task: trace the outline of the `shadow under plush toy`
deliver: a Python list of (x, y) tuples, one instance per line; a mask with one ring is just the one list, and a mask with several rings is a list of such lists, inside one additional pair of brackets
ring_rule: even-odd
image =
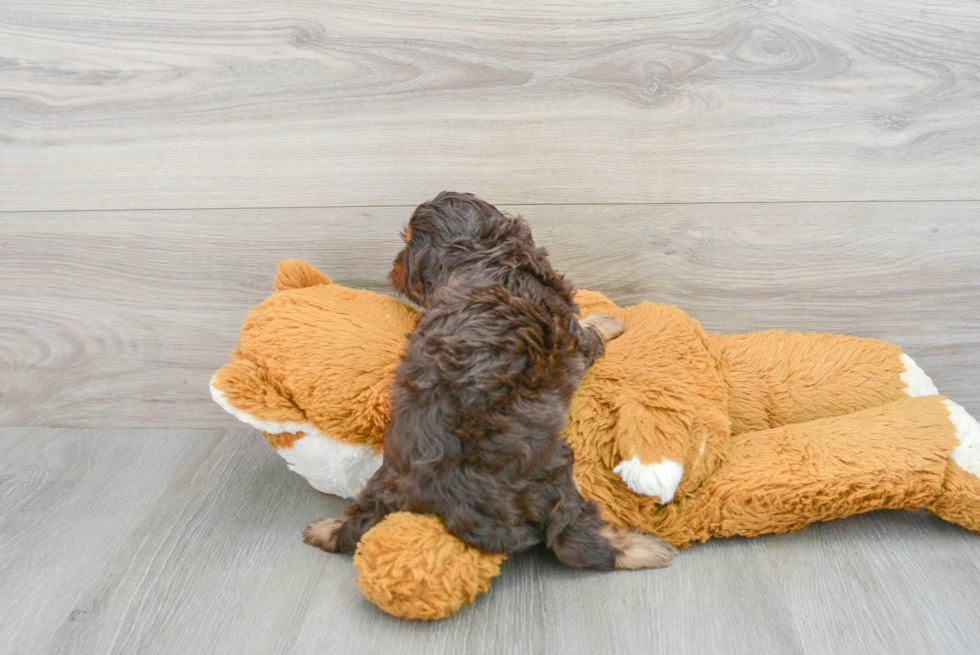
[[(622, 309), (597, 292), (581, 291), (575, 296), (583, 315), (596, 312), (620, 317), (628, 328), (588, 370), (573, 401), (564, 434), (575, 455), (575, 478), (584, 496), (595, 498), (608, 522), (651, 533), (680, 547), (709, 538), (787, 532), (813, 523), (883, 508), (925, 509), (968, 529), (980, 530), (980, 425), (961, 407), (939, 395), (931, 381), (898, 346), (872, 339), (775, 331), (729, 336), (706, 334), (698, 323), (676, 307), (645, 302)], [(280, 261), (274, 293), (247, 316), (232, 361), (214, 375), (211, 395), (226, 410), (262, 432), (293, 469), (320, 491), (353, 498), (382, 462), (383, 433), (389, 416), (388, 393), (400, 355), (417, 318), (415, 310), (391, 297), (335, 285), (306, 261)], [(437, 518), (396, 512), (371, 529), (360, 542), (354, 560), (362, 593), (384, 610), (402, 618), (429, 619), (445, 617), (487, 589), (505, 556), (472, 549), (448, 533)]]

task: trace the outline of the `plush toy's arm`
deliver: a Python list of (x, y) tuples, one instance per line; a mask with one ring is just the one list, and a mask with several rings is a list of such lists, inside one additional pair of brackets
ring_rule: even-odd
[(684, 475), (684, 462), (691, 438), (691, 419), (677, 412), (646, 407), (639, 401), (631, 399), (620, 403), (617, 422), (614, 429), (617, 450), (622, 460), (612, 469), (631, 490), (638, 494), (659, 498), (661, 505), (671, 501)]
[[(642, 390), (659, 389), (668, 405), (687, 395), (676, 389), (662, 390), (662, 381), (655, 378), (641, 379), (643, 373), (637, 370), (633, 360), (638, 353), (648, 355), (646, 346), (637, 346), (637, 340), (644, 344), (651, 334), (661, 336), (661, 313), (650, 314), (649, 307), (622, 309), (600, 293), (580, 289), (575, 297), (582, 315), (594, 313), (611, 315), (627, 322), (626, 333), (608, 346), (606, 358), (613, 358), (604, 367), (616, 389), (608, 398), (609, 404), (616, 407), (618, 415), (613, 431), (618, 461), (611, 463), (614, 471), (633, 492), (658, 499), (663, 504), (672, 500), (685, 474), (685, 455), (691, 450), (693, 414), (693, 408), (682, 405), (672, 409), (661, 405), (653, 407), (638, 397), (622, 397), (623, 391), (629, 388)], [(667, 317), (677, 323), (677, 313), (687, 320), (687, 316), (678, 310)], [(617, 349), (629, 354), (624, 358), (613, 353)]]

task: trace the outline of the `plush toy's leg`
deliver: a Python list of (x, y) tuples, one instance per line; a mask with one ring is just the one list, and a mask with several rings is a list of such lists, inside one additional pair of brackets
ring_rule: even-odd
[(975, 531), (980, 531), (980, 424), (961, 407), (946, 399), (943, 403), (949, 411), (951, 420), (955, 428), (958, 445), (952, 450), (947, 466), (945, 479), (942, 492), (935, 502), (927, 508), (946, 520)]
[(968, 472), (951, 459), (948, 465), (942, 493), (936, 501), (927, 508), (945, 520), (971, 530), (980, 532), (980, 479), (974, 474)]
[(933, 503), (922, 505), (946, 519), (973, 530), (980, 528), (980, 424), (961, 407), (951, 401), (939, 399), (936, 385), (911, 357), (892, 344), (871, 339), (823, 334), (800, 334), (776, 331), (726, 337), (715, 337), (730, 387), (730, 407), (734, 432), (802, 422), (826, 416), (837, 416), (904, 398), (931, 397), (946, 407), (958, 445), (949, 452), (943, 491)]
[(780, 331), (770, 331), (740, 335), (711, 337), (717, 348), (730, 393), (729, 402), (733, 433), (763, 429), (834, 416), (840, 416), (906, 398), (938, 394), (936, 387), (908, 355), (904, 354), (897, 345), (873, 339), (815, 333), (803, 334)]
[(787, 532), (817, 522), (882, 508), (928, 509), (949, 520), (974, 530), (980, 527), (980, 471), (980, 426), (957, 406), (938, 395), (906, 399), (847, 415), (734, 436), (729, 460), (692, 495), (677, 500), (653, 515), (650, 524), (638, 526), (678, 545), (707, 538)]

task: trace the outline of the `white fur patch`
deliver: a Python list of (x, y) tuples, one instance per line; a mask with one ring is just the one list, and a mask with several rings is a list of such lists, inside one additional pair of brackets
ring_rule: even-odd
[(911, 397), (939, 395), (938, 390), (932, 381), (919, 366), (915, 363), (913, 359), (902, 352), (900, 358), (905, 368), (904, 372), (900, 374), (900, 379), (905, 385), (903, 390)]
[(980, 477), (980, 423), (965, 411), (963, 407), (949, 400), (944, 400), (943, 403), (947, 408), (950, 420), (954, 424), (959, 442), (958, 446), (951, 451), (950, 456), (961, 468), (974, 475)]
[(383, 455), (364, 444), (350, 444), (339, 441), (321, 433), (315, 426), (309, 423), (264, 421), (231, 405), (221, 390), (211, 383), (210, 388), (212, 398), (224, 409), (237, 418), (261, 431), (273, 434), (304, 432), (304, 436), (294, 441), (291, 447), (274, 449), (287, 461), (288, 468), (304, 477), (316, 490), (353, 499), (363, 488), (368, 480), (382, 464)]
[(665, 504), (673, 499), (674, 494), (683, 476), (684, 468), (679, 462), (664, 458), (659, 464), (643, 464), (637, 455), (628, 460), (623, 460), (613, 470), (633, 492), (643, 495), (659, 498), (661, 504)]
[(291, 448), (275, 449), (287, 462), (289, 469), (305, 477), (312, 487), (320, 491), (352, 499), (356, 497), (382, 464), (383, 456), (379, 453), (375, 453), (367, 446), (344, 443), (316, 432), (310, 432), (294, 442)]

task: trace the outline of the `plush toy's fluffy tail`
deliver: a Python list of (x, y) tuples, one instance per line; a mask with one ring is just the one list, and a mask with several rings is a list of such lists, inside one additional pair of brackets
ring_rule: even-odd
[(354, 564), (360, 575), (355, 581), (366, 597), (387, 613), (406, 619), (430, 620), (443, 618), (472, 602), (478, 593), (488, 591), (491, 579), (500, 573), (500, 565), (505, 559), (505, 555), (487, 553), (467, 545), (449, 533), (440, 519), (404, 512), (397, 512), (389, 515), (365, 534), (359, 543), (354, 558)]
[(277, 272), (274, 282), (274, 287), (278, 291), (331, 284), (331, 279), (306, 261), (295, 259), (279, 261)]

